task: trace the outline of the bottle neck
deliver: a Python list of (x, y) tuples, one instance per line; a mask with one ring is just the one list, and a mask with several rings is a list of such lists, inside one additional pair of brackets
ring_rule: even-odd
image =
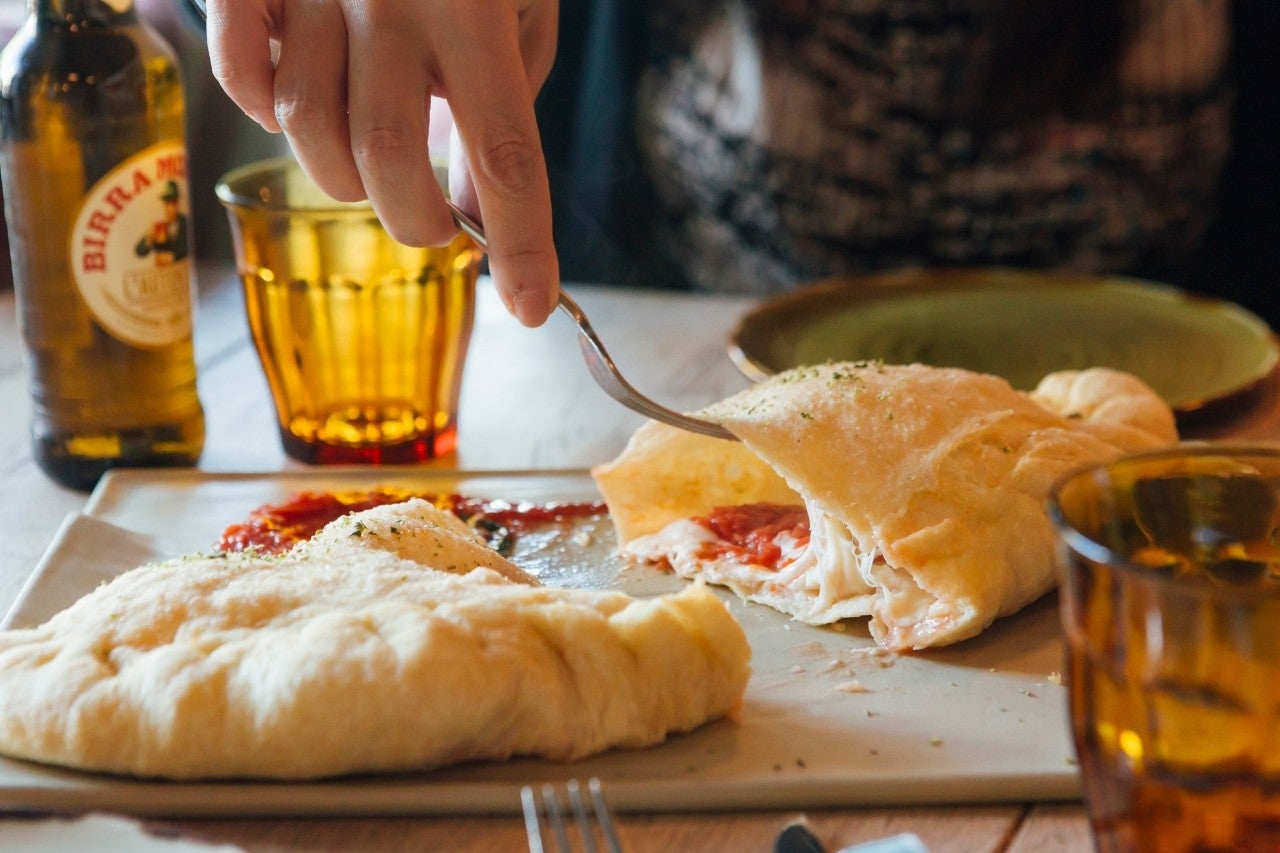
[(31, 12), (42, 25), (51, 25), (72, 29), (110, 26), (135, 23), (137, 18), (133, 0), (27, 0)]

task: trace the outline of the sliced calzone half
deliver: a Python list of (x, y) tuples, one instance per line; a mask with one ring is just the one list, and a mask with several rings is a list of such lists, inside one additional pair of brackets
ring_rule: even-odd
[(642, 748), (732, 713), (740, 706), (750, 671), (747, 639), (722, 601), (699, 583), (672, 594), (639, 599), (617, 591), (544, 587), (487, 547), (463, 524), (423, 500), (372, 509), (333, 522), (311, 541), (278, 558), (252, 554), (197, 555), (143, 566), (118, 576), (39, 626), (0, 631), (0, 754), (60, 766), (134, 776), (176, 779), (310, 779), (349, 774), (420, 771), (461, 762), (531, 756), (566, 762), (616, 747)]
[(783, 373), (697, 413), (730, 429), (742, 443), (706, 438), (652, 422), (642, 425), (619, 457), (592, 472), (612, 514), (622, 551), (633, 559), (668, 564), (681, 576), (706, 579), (813, 625), (867, 615), (872, 636), (887, 649), (923, 648), (961, 641), (1054, 588), (1054, 534), (1043, 505), (1053, 479), (1075, 466), (1177, 441), (1173, 412), (1150, 388), (1131, 375), (1103, 368), (1050, 374), (1031, 394), (1017, 391), (1001, 378), (958, 369), (859, 362), (801, 368)]

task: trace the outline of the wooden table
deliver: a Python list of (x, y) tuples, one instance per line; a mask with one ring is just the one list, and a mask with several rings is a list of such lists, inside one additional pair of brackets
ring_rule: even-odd
[[(641, 419), (605, 396), (592, 382), (581, 360), (570, 322), (559, 314), (539, 330), (525, 330), (505, 314), (487, 282), (482, 282), (477, 321), (462, 396), (458, 466), (467, 469), (536, 469), (586, 467), (614, 456)], [(702, 297), (570, 286), (620, 366), (637, 387), (678, 408), (693, 408), (744, 387), (746, 382), (726, 357), (724, 343), (735, 321), (752, 303), (742, 298)], [(208, 438), (201, 468), (212, 471), (273, 471), (297, 466), (281, 452), (264, 380), (248, 340), (240, 292), (230, 269), (202, 268), (196, 338), (200, 388), (207, 415)], [(1090, 850), (1087, 826), (1078, 803), (1042, 805), (1006, 804), (808, 811), (806, 816), (829, 850), (906, 831), (917, 833), (932, 852)], [(29, 405), (12, 292), (0, 292), (0, 565), (0, 612), (8, 608), (65, 515), (81, 509), (87, 496), (60, 488), (42, 474), (31, 457), (28, 435)], [(155, 831), (257, 850), (521, 850), (525, 845), (522, 823), (517, 817), (418, 819), (268, 819), (147, 822)], [(796, 812), (624, 815), (623, 830), (632, 850), (771, 850), (775, 834)], [(1280, 390), (1270, 381), (1253, 405), (1229, 423), (1198, 429), (1200, 437), (1280, 438)]]

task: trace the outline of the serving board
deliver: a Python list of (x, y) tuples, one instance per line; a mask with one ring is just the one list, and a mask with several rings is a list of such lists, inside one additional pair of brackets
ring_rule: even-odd
[[(645, 750), (619, 750), (568, 765), (534, 760), (471, 764), (428, 773), (346, 778), (304, 783), (247, 781), (180, 783), (123, 779), (0, 759), (0, 802), (6, 810), (76, 811), (105, 810), (143, 815), (196, 816), (519, 813), (519, 788), (526, 783), (600, 776), (619, 811), (674, 811), (1062, 800), (1079, 797), (1079, 780), (1068, 732), (1064, 689), (1057, 678), (1063, 656), (1052, 595), (958, 646), (910, 655), (886, 654), (874, 645), (862, 619), (822, 628), (801, 625), (773, 610), (721, 593), (752, 644), (753, 672), (741, 714)], [(333, 468), (268, 474), (217, 474), (191, 470), (111, 472), (103, 479), (81, 515), (69, 516), (3, 623), (4, 628), (34, 626), (107, 579), (146, 560), (211, 549), (223, 529), (263, 503), (282, 501), (297, 491), (400, 485), (438, 493), (454, 492), (513, 501), (599, 500), (586, 471), (464, 473), (413, 468)], [(652, 568), (629, 566), (613, 554), (613, 532), (606, 519), (578, 522), (573, 530), (523, 537), (515, 559), (548, 584), (616, 588), (641, 596), (677, 590), (684, 581)]]

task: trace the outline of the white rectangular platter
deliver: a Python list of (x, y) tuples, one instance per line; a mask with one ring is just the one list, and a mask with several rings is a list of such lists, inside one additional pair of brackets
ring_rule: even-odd
[[(740, 718), (712, 724), (651, 749), (613, 752), (569, 765), (530, 760), (473, 764), (424, 774), (350, 778), (301, 783), (253, 782), (178, 783), (121, 779), (0, 759), (0, 811), (80, 811), (103, 809), (140, 815), (199, 816), (516, 813), (522, 784), (596, 775), (605, 782), (612, 804), (622, 811), (674, 811), (1063, 800), (1079, 797), (1079, 781), (1068, 732), (1064, 690), (1057, 677), (1063, 660), (1055, 604), (1050, 596), (958, 646), (911, 655), (885, 655), (876, 648), (860, 619), (824, 629), (801, 625), (771, 609), (722, 594), (752, 643), (753, 672)], [(3, 623), (4, 627), (34, 626), (111, 577), (144, 561), (211, 549), (224, 529), (264, 503), (279, 503), (298, 491), (401, 485), (425, 491), (511, 500), (599, 500), (592, 481), (584, 471), (463, 473), (416, 468), (336, 468), (265, 474), (216, 474), (185, 470), (112, 473), (104, 478), (81, 515), (69, 517)], [(627, 566), (612, 554), (612, 530), (602, 521), (586, 535), (527, 538), (516, 559), (548, 584), (615, 587), (639, 596), (673, 590), (685, 582), (657, 570)]]

